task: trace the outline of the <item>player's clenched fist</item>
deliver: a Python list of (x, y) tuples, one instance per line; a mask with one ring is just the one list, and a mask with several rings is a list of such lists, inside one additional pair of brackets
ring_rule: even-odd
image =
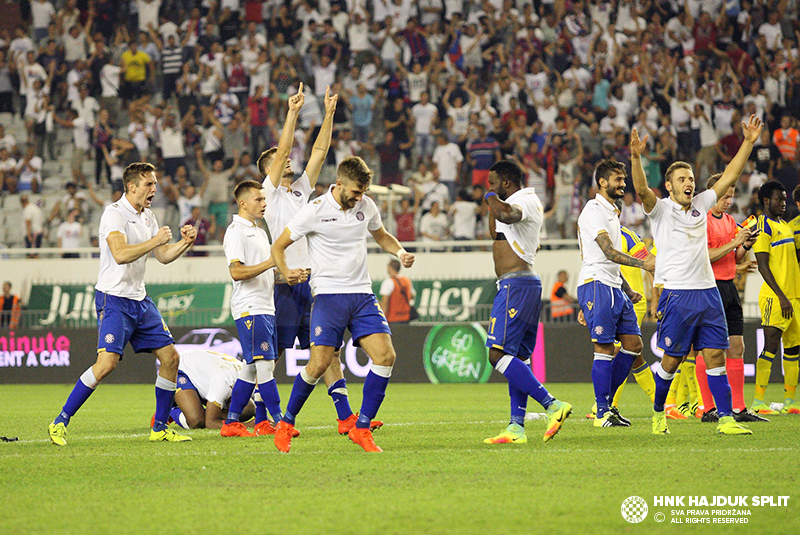
[(160, 246), (169, 243), (172, 238), (172, 234), (171, 229), (167, 226), (163, 226), (157, 231), (156, 238)]
[(192, 225), (185, 225), (180, 230), (182, 238), (185, 242), (190, 244), (194, 242), (197, 236), (197, 229)]
[(286, 278), (286, 282), (290, 285), (295, 285), (306, 281), (308, 277), (306, 270), (302, 269), (292, 269), (287, 272)]
[(401, 263), (404, 268), (410, 268), (413, 264), (415, 260), (415, 255), (406, 251), (401, 251), (397, 256)]

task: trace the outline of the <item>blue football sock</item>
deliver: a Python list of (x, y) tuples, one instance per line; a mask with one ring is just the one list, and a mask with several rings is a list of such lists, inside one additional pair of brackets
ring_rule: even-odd
[(663, 370), (660, 363), (654, 375), (654, 377), (656, 388), (654, 400), (654, 411), (659, 412), (663, 412), (665, 403), (669, 392), (670, 386), (675, 375), (675, 373), (669, 373)]
[(510, 401), (510, 424), (517, 424), (524, 427), (528, 396), (509, 382), (508, 386)]
[(613, 398), (620, 386), (626, 381), (634, 362), (639, 355), (630, 353), (623, 349), (614, 357), (612, 362), (611, 377), (611, 387), (609, 393), (609, 402), (613, 401)]
[(349, 398), (346, 384), (346, 380), (343, 378), (338, 380), (328, 388), (328, 395), (332, 398), (337, 414), (337, 418), (340, 420), (345, 420), (353, 414), (349, 402)]
[(90, 397), (96, 387), (99, 383), (96, 379), (90, 367), (82, 374), (69, 396), (59, 415), (55, 418), (54, 423), (64, 423), (65, 426), (69, 424), (70, 419)]
[[(269, 412), (272, 416), (274, 421), (277, 422), (282, 418), (280, 403), (280, 397), (275, 379), (271, 380), (258, 386), (263, 402)], [(257, 422), (263, 421), (266, 417), (260, 421), (258, 418), (258, 412), (256, 418)]]
[(257, 399), (255, 402), (255, 420), (256, 424), (268, 419), (268, 414), (266, 406), (263, 401)]
[(364, 382), (362, 404), (356, 427), (369, 429), (371, 422), (376, 416), (379, 409), (384, 399), (392, 368), (384, 366), (378, 366), (373, 364)]
[(237, 379), (232, 391), (228, 414), (224, 424), (231, 424), (239, 421), (239, 417), (246, 406), (252, 395), (256, 385), (242, 379)]
[(162, 377), (158, 375), (155, 384), (155, 395), (156, 399), (155, 420), (153, 430), (158, 431), (162, 431), (167, 428), (167, 424), (171, 408), (172, 408), (176, 389), (176, 383)]
[(530, 367), (517, 358), (513, 357), (509, 355), (505, 355), (496, 363), (495, 368), (504, 375), (509, 382), (518, 390), (531, 397), (539, 403), (546, 409), (556, 400), (550, 394), (536, 378), (533, 373)]
[(296, 376), (287, 406), (286, 412), (284, 414), (282, 420), (292, 425), (295, 425), (295, 418), (314, 389), (316, 382), (306, 373), (305, 368)]
[(706, 372), (708, 380), (708, 385), (717, 407), (717, 411), (720, 417), (729, 416), (733, 416), (732, 405), (732, 399), (731, 390), (724, 367), (712, 369), (707, 369)]
[(609, 398), (612, 392), (611, 388), (612, 378), (613, 363), (611, 355), (595, 352), (591, 373), (597, 407), (596, 418), (602, 418), (609, 408)]
[(177, 425), (184, 428), (189, 428), (186, 421), (185, 416), (182, 412), (180, 408), (176, 406), (172, 408), (170, 412), (170, 416)]

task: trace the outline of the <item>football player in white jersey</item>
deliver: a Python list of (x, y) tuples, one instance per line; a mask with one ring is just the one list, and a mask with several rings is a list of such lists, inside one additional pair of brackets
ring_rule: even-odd
[[(233, 194), (240, 209), (226, 230), (223, 242), (223, 246), (233, 284), (231, 299), (231, 309), (242, 346), (245, 364), (233, 389), (230, 406), (226, 420), (220, 431), (222, 436), (253, 436), (240, 421), (240, 415), (253, 394), (256, 382), (265, 405), (276, 421), (281, 418), (280, 399), (274, 375), (275, 363), (278, 357), (273, 296), (274, 274), (272, 270), (274, 263), (270, 257), (270, 245), (266, 232), (255, 223), (263, 217), (266, 206), (264, 194), (259, 183), (254, 181), (244, 181), (236, 186)], [(259, 435), (270, 435), (276, 432), (264, 413), (258, 413), (254, 432)], [(286, 276), (291, 285), (305, 281), (307, 277), (305, 270), (293, 269)]]
[[(263, 185), (267, 203), (266, 220), (273, 240), (282, 234), (287, 224), (301, 208), (307, 204), (325, 162), (331, 142), (333, 118), (338, 100), (338, 94), (331, 94), (327, 87), (324, 101), (325, 116), (304, 173), (296, 181), (289, 156), (294, 138), (295, 124), (304, 103), (303, 85), (300, 83), (298, 93), (290, 98), (287, 118), (278, 145), (265, 151), (258, 159), (258, 169), (264, 178)], [(294, 348), (296, 338), (301, 349), (308, 349), (310, 345), (309, 330), (312, 296), (308, 282), (289, 286), (278, 272), (274, 289), (275, 313), (279, 355), (288, 348)], [(347, 434), (358, 418), (351, 410), (346, 383), (343, 375), (337, 347), (333, 361), (323, 377), (337, 412), (337, 425), (339, 434)], [(301, 238), (286, 251), (287, 264), (290, 268), (310, 271), (311, 265), (306, 238)], [(372, 422), (373, 430), (383, 424), (377, 420)]]
[(125, 193), (118, 202), (111, 204), (104, 210), (99, 227), (100, 251), (100, 265), (95, 295), (98, 326), (98, 350), (96, 363), (81, 375), (62, 410), (48, 429), (51, 441), (57, 445), (66, 445), (66, 428), (71, 418), (85, 402), (104, 378), (114, 370), (121, 359), (125, 346), (130, 343), (135, 352), (150, 352), (161, 362), (155, 386), (156, 394), (156, 411), (149, 441), (189, 442), (190, 437), (179, 435), (167, 427), (175, 393), (179, 356), (173, 344), (172, 335), (152, 300), (147, 296), (144, 283), (145, 263), (151, 251), (159, 262), (166, 264), (176, 260), (190, 248), (197, 235), (196, 228), (188, 225), (181, 228), (181, 240), (169, 245), (172, 235), (168, 226), (160, 227), (150, 208), (156, 192), (156, 169), (152, 164), (140, 162), (131, 164), (124, 170), (123, 179)]
[[(611, 404), (614, 394), (627, 377), (632, 365), (641, 355), (643, 345), (640, 331), (633, 305), (644, 297), (631, 289), (621, 275), (620, 265), (654, 270), (655, 259), (651, 256), (644, 260), (622, 253), (622, 232), (616, 202), (624, 196), (626, 173), (625, 165), (614, 160), (603, 160), (595, 167), (595, 178), (599, 191), (595, 198), (586, 203), (578, 220), (578, 233), (582, 262), (582, 267), (579, 275), (578, 298), (594, 347), (592, 374), (597, 410), (594, 427), (630, 426), (630, 422), (619, 414), (618, 409)], [(619, 340), (623, 346), (615, 356), (614, 340)]]
[(372, 361), (363, 389), (363, 401), (357, 421), (348, 433), (348, 437), (369, 452), (380, 452), (372, 437), (371, 424), (381, 405), (396, 356), (391, 337), (391, 330), (372, 290), (366, 262), (366, 238), (370, 233), (382, 249), (396, 256), (406, 269), (414, 264), (414, 255), (405, 251), (396, 238), (387, 232), (382, 224), (379, 210), (374, 201), (364, 194), (371, 182), (372, 172), (360, 157), (348, 157), (338, 165), (336, 182), (325, 195), (304, 206), (292, 219), (272, 246), (272, 256), (282, 274), (290, 273), (285, 252), (289, 245), (307, 236), (311, 262), (310, 286), (314, 299), (310, 321), (311, 355), (307, 365), (296, 378), (283, 418), (276, 427), (275, 444), (280, 451), (286, 452), (290, 450), (295, 418), (316, 384), (334, 360), (334, 351), (341, 346), (345, 328), (349, 329), (355, 344), (363, 348)]
[[(203, 428), (220, 430), (224, 423), (226, 409), (231, 397), (232, 390), (244, 363), (231, 356), (207, 350), (190, 350), (181, 353), (177, 381), (177, 389), (174, 402), (170, 415), (177, 425), (190, 429)], [(239, 417), (243, 422), (251, 419), (255, 411), (255, 404), (250, 400)]]
[(728, 334), (724, 310), (712, 269), (707, 244), (707, 213), (738, 179), (763, 128), (760, 120), (752, 114), (744, 129), (744, 139), (740, 148), (713, 187), (695, 196), (695, 179), (691, 164), (678, 161), (669, 166), (665, 175), (665, 186), (670, 196), (660, 200), (648, 186), (640, 155), (646, 148), (647, 136), (641, 141), (636, 129), (632, 129), (630, 145), (633, 183), (652, 226), (655, 247), (657, 251), (654, 284), (663, 288), (658, 305), (658, 347), (665, 352), (655, 375), (656, 387), (652, 425), (653, 434), (669, 434), (664, 411), (664, 406), (671, 382), (680, 364), (693, 347), (702, 353), (706, 363), (709, 387), (716, 402), (719, 416), (718, 433), (729, 435), (753, 434), (750, 430), (736, 422), (733, 416), (731, 390), (725, 370), (725, 351), (728, 347)]
[(543, 207), (533, 188), (523, 188), (524, 173), (516, 163), (504, 159), (491, 167), (488, 178), (490, 190), (484, 197), (490, 209), (490, 233), (494, 239), (493, 254), (498, 291), (493, 302), (486, 344), (489, 349), (489, 363), (508, 380), (511, 412), (508, 428), (497, 436), (484, 439), (485, 444), (527, 443), (524, 420), (529, 396), (540, 403), (547, 412), (548, 422), (543, 439), (546, 443), (555, 436), (572, 411), (572, 405), (555, 399), (533, 374), (530, 364), (537, 336), (541, 304), (542, 281), (532, 268), (540, 242), (540, 232), (544, 219)]

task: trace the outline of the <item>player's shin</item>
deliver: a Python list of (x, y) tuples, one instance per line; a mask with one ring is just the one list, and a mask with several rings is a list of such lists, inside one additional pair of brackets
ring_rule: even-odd
[[(509, 382), (510, 412), (510, 424), (516, 424), (522, 426), (524, 426), (525, 417), (527, 409), (527, 405), (528, 395), (514, 386), (511, 382)], [(530, 368), (531, 362), (530, 358), (522, 362)]]
[(89, 398), (99, 383), (90, 367), (82, 374), (74, 387), (60, 413), (54, 421), (55, 424), (62, 423), (68, 425), (70, 419)]
[(505, 355), (498, 360), (494, 368), (504, 375), (509, 382), (516, 388), (537, 401), (546, 409), (556, 400), (535, 377), (530, 367), (526, 365), (520, 360), (510, 355)]
[(798, 376), (800, 371), (798, 351), (798, 346), (791, 348), (785, 348), (783, 358), (784, 379), (785, 391), (785, 400), (793, 403), (796, 398), (796, 390), (798, 382)]
[(656, 387), (654, 402), (654, 411), (659, 412), (664, 411), (664, 405), (670, 390), (670, 386), (676, 374), (665, 371), (662, 364), (660, 363), (654, 375), (654, 379)]
[(380, 407), (385, 397), (385, 393), (392, 373), (393, 366), (380, 366), (372, 364), (365, 380), (363, 388), (363, 400), (356, 427), (366, 429), (370, 428), (371, 421), (375, 418)]
[(167, 428), (167, 423), (169, 418), (169, 414), (172, 407), (176, 389), (176, 383), (164, 378), (159, 375), (156, 380), (155, 385), (156, 406), (155, 415), (155, 421), (153, 427), (153, 431), (162, 431)]
[(282, 420), (294, 426), (296, 416), (297, 416), (319, 380), (319, 378), (314, 378), (303, 368), (300, 373), (296, 376), (287, 406), (286, 411), (283, 416)]
[(591, 374), (597, 406), (597, 418), (602, 419), (605, 414), (609, 409), (609, 400), (611, 392), (613, 359), (612, 355), (596, 352), (595, 351)]
[(635, 379), (640, 387), (653, 402), (655, 395), (655, 383), (652, 370), (649, 367), (646, 362), (639, 367), (632, 370)]
[(724, 366), (720, 366), (706, 370), (708, 380), (709, 388), (717, 406), (717, 411), (720, 418), (733, 415), (732, 410), (731, 391)]
[(611, 386), (610, 395), (613, 399), (621, 386), (625, 382), (636, 359), (641, 356), (641, 352), (637, 353), (631, 352), (623, 348), (614, 358), (612, 362), (611, 377)]
[(756, 364), (756, 375), (755, 392), (754, 396), (755, 400), (764, 403), (765, 392), (770, 378), (772, 364), (776, 354), (763, 350), (759, 357)]
[[(260, 360), (256, 362), (256, 368), (258, 384), (258, 389), (264, 404), (276, 423), (282, 418), (280, 404), (280, 397), (274, 376), (275, 360)], [(267, 418), (260, 420), (257, 419), (257, 424)]]

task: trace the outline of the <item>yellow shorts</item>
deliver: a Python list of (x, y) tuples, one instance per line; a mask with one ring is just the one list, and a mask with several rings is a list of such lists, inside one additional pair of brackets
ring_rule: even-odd
[(793, 314), (791, 318), (787, 319), (782, 316), (779, 299), (776, 297), (770, 297), (759, 295), (759, 306), (761, 313), (762, 321), (762, 325), (766, 327), (774, 327), (782, 331), (783, 346), (786, 348), (794, 347), (800, 345), (800, 321), (797, 316), (800, 314), (800, 300), (796, 299), (789, 299), (793, 307)]

